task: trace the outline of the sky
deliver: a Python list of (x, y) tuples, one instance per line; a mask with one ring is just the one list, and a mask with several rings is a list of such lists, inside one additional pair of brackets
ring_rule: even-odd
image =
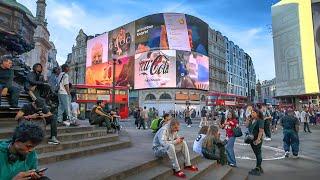
[[(100, 34), (113, 29), (147, 15), (158, 13), (172, 12), (183, 13), (195, 16), (203, 20), (208, 23), (210, 27), (221, 32), (225, 36), (226, 36), (251, 56), (253, 60), (258, 80), (269, 80), (275, 77), (272, 35), (271, 31), (271, 5), (280, 0), (47, 0), (46, 16), (48, 24), (48, 29), (50, 33), (50, 40), (54, 42), (57, 50), (57, 59), (59, 64), (63, 64), (67, 58), (67, 54), (71, 52), (80, 28), (88, 35)], [(36, 0), (16, 0), (30, 9), (35, 17), (36, 12)]]

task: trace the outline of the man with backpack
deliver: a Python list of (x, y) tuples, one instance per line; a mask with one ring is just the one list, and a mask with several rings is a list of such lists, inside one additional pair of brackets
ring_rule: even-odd
[[(71, 97), (69, 85), (70, 81), (69, 76), (67, 73), (69, 72), (69, 66), (66, 64), (61, 65), (62, 73), (59, 74), (58, 79), (58, 84), (59, 88), (57, 93), (58, 93), (59, 104), (58, 109), (58, 114), (57, 121), (60, 123), (62, 123), (69, 127), (70, 123), (71, 113), (70, 107), (71, 109)], [(67, 121), (64, 121), (63, 123), (63, 113), (66, 113), (67, 115)]]

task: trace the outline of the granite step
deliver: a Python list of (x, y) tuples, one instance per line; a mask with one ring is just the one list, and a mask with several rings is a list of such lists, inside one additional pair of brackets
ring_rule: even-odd
[[(101, 128), (96, 128), (93, 126), (79, 126), (77, 127), (58, 127), (58, 137), (60, 134), (67, 133), (73, 133), (78, 132), (91, 131), (95, 129), (99, 129)], [(11, 137), (14, 130), (14, 127), (8, 128), (9, 127), (3, 128), (0, 127), (0, 139), (4, 139), (9, 138)], [(50, 124), (46, 129), (46, 134), (49, 135), (50, 135)]]
[(248, 180), (249, 177), (248, 170), (240, 167), (236, 168), (232, 168), (231, 172), (226, 175), (224, 179), (225, 180)]
[(101, 144), (86, 147), (82, 147), (78, 148), (65, 150), (53, 152), (38, 154), (38, 158), (40, 165), (42, 165), (70, 159), (75, 158), (92, 155), (108, 151), (125, 148), (130, 146), (130, 144), (131, 144), (129, 140), (124, 140), (126, 141), (121, 141), (109, 142)]
[(233, 168), (227, 165), (223, 166), (216, 164), (213, 169), (209, 171), (201, 177), (201, 180), (225, 180), (225, 179), (230, 172), (231, 174), (232, 169)]
[[(85, 131), (79, 132), (69, 132), (63, 133), (58, 135), (59, 139), (59, 141), (67, 141), (82, 140), (88, 138), (98, 137), (105, 136), (108, 134), (107, 131), (107, 129), (101, 130), (100, 129), (98, 130)], [(49, 133), (48, 135), (50, 135)]]
[(75, 148), (90, 146), (111, 142), (117, 141), (119, 138), (120, 137), (116, 134), (107, 134), (109, 135), (99, 137), (95, 137), (91, 138), (77, 140), (67, 141), (63, 141), (58, 145), (53, 145), (47, 144), (47, 141), (46, 141), (38, 146), (36, 148), (37, 153), (41, 154), (42, 153), (47, 153), (57, 151), (65, 150)]

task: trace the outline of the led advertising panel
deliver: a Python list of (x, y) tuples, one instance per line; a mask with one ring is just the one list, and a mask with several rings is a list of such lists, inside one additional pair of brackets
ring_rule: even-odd
[(134, 84), (135, 89), (155, 88), (176, 87), (176, 51), (172, 50), (158, 50), (154, 51), (146, 52), (135, 55), (135, 69)]
[(134, 22), (127, 24), (109, 32), (109, 59), (113, 59), (112, 55), (116, 55), (116, 58), (126, 57), (129, 56), (133, 56), (135, 53), (135, 46), (134, 42), (135, 36), (135, 27)]
[(148, 51), (156, 49), (169, 49), (167, 37), (166, 27), (165, 26), (163, 14), (157, 14), (153, 15), (147, 16), (135, 21), (136, 37), (135, 39), (136, 53), (139, 53)]
[[(113, 61), (110, 60), (109, 62), (94, 65), (90, 67), (87, 67), (86, 76), (86, 84), (89, 85), (103, 85), (112, 86), (113, 76)], [(116, 86), (127, 86), (129, 83), (131, 87), (133, 87), (134, 67), (134, 58), (135, 57), (131, 56), (129, 57), (125, 57), (121, 58), (119, 62), (122, 62), (119, 64), (118, 62), (115, 68), (115, 74)]]
[(101, 35), (87, 41), (87, 52), (86, 63), (86, 67), (90, 67), (94, 65), (100, 64), (108, 61), (108, 33), (106, 33)]
[(313, 3), (312, 6), (313, 21), (314, 35), (315, 44), (316, 58), (317, 64), (318, 78), (319, 84), (320, 82), (320, 2), (316, 3)]
[(176, 87), (183, 88), (188, 88), (199, 89), (208, 90), (209, 88), (209, 59), (208, 57), (198, 53), (193, 52), (181, 51), (177, 51), (176, 66), (177, 78), (176, 76), (177, 83)]

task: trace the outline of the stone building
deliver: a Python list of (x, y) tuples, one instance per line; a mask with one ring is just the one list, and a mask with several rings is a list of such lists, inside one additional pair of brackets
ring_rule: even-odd
[(275, 78), (271, 80), (268, 80), (262, 81), (261, 86), (261, 94), (263, 103), (267, 104), (276, 105), (278, 104), (278, 102), (275, 98), (276, 94), (276, 80)]

